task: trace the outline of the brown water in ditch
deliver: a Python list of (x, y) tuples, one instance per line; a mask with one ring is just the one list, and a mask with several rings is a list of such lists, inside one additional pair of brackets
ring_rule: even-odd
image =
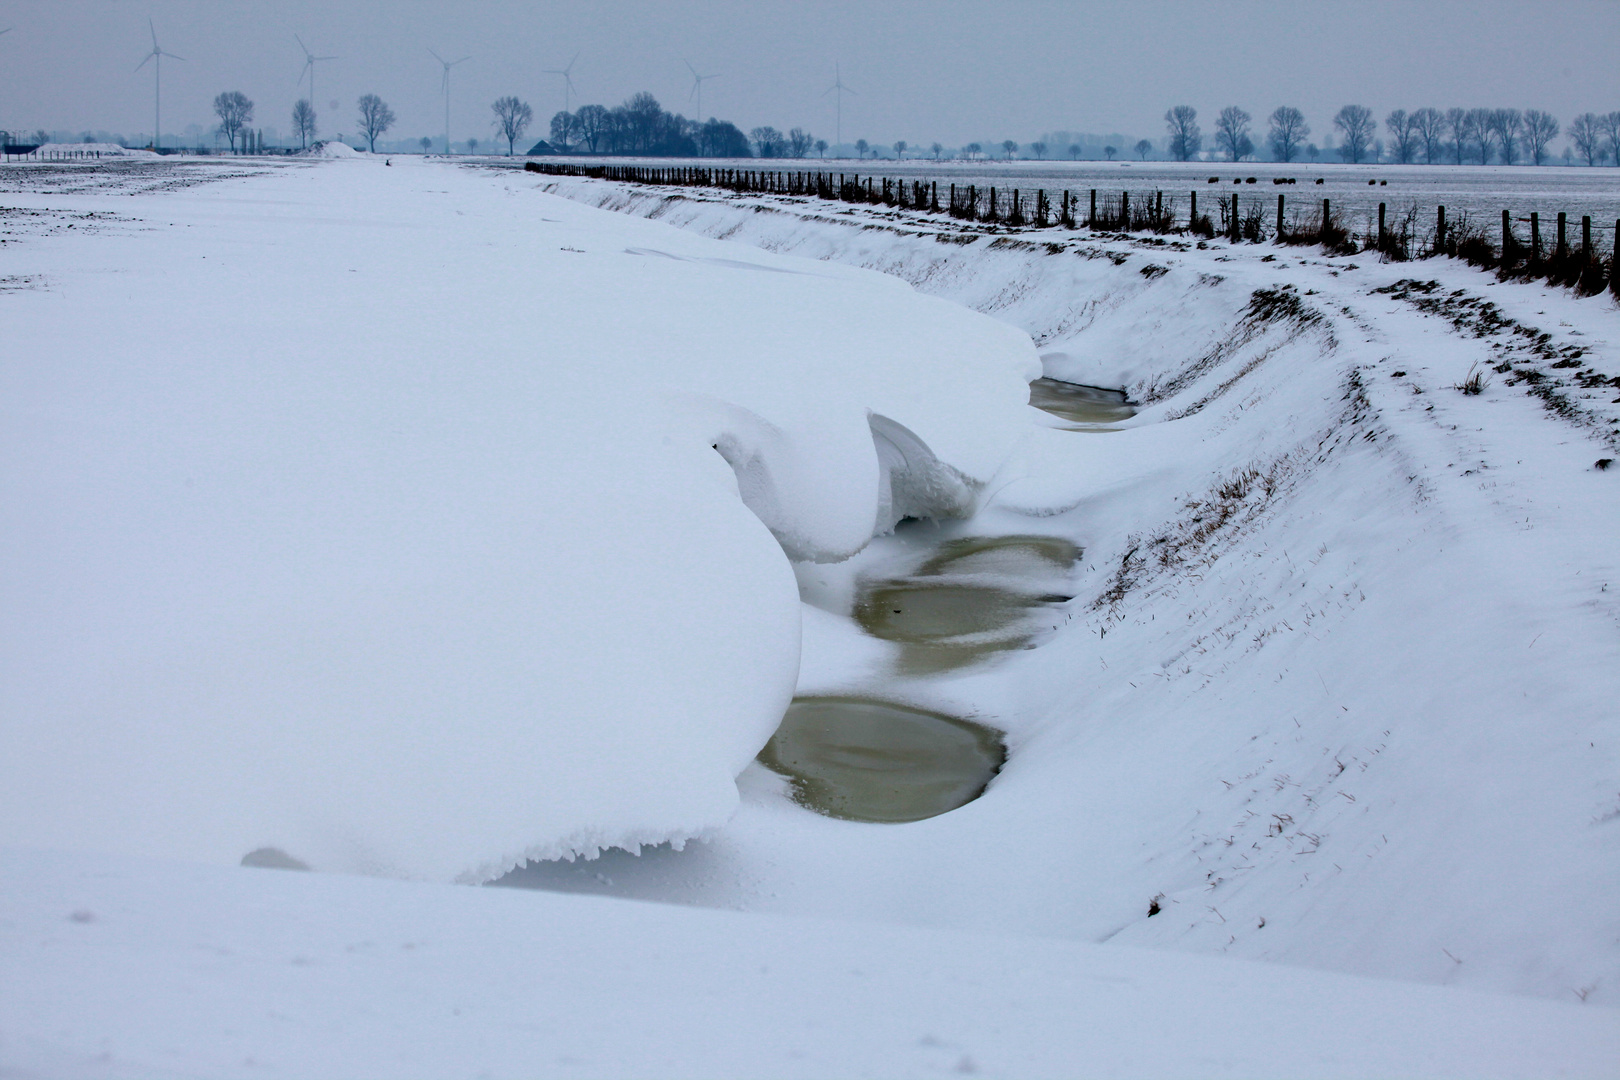
[(899, 666), (908, 674), (926, 674), (958, 667), (997, 652), (1024, 647), (1042, 628), (1039, 613), (1071, 598), (1064, 591), (1068, 573), (1079, 555), (1079, 548), (1062, 538), (1019, 535), (965, 538), (945, 542), (912, 575), (862, 581), (852, 615), (868, 634), (903, 645)]
[(1123, 391), (1087, 386), (1041, 377), (1030, 383), (1030, 405), (1074, 424), (1073, 430), (1102, 431), (1116, 430), (1111, 425), (1135, 415), (1136, 407), (1129, 403)]
[(850, 697), (807, 697), (794, 700), (778, 729), (757, 758), (764, 766), (791, 780), (794, 800), (807, 808), (835, 818), (876, 823), (912, 822), (943, 814), (978, 798), (1006, 760), (1006, 749), (998, 732), (956, 717), (869, 699)]

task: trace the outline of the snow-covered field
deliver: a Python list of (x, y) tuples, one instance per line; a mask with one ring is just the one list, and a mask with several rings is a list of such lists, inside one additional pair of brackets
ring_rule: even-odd
[[(1295, 249), (1068, 235), (982, 237), (948, 221), (793, 200), (683, 195), (382, 156), (320, 162), (3, 171), (8, 352), (1, 379), (0, 733), (0, 1068), (19, 1075), (1142, 1075), (1606, 1075), (1620, 1057), (1620, 792), (1615, 553), (1620, 412), (1620, 315), (1613, 306), (1436, 263), (1389, 265)], [(861, 693), (972, 718), (1006, 733), (1009, 762), (980, 800), (904, 826), (843, 822), (807, 812), (753, 758), (793, 693)], [(1062, 537), (1084, 550), (1065, 602), (1031, 645), (957, 669), (919, 670), (849, 617), (862, 580), (913, 569), (942, 539), (1019, 533)], [(1077, 431), (1023, 403), (1042, 374), (1127, 390), (1142, 409), (1106, 431)], [(311, 867), (416, 882), (240, 868), (266, 848)], [(166, 328), (201, 316), (221, 332), (196, 341)]]

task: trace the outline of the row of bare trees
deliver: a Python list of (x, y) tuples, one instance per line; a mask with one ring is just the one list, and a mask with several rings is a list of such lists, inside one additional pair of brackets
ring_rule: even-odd
[[(1558, 119), (1542, 110), (1464, 108), (1393, 110), (1384, 120), (1387, 142), (1380, 144), (1375, 138), (1378, 126), (1370, 109), (1360, 105), (1345, 105), (1334, 117), (1331, 125), (1340, 138), (1338, 153), (1348, 163), (1384, 160), (1402, 164), (1447, 162), (1488, 164), (1493, 160), (1510, 165), (1525, 161), (1541, 166), (1551, 157), (1551, 143), (1561, 133)], [(1619, 111), (1605, 114), (1584, 113), (1571, 124), (1568, 134), (1574, 153), (1593, 166), (1611, 159), (1620, 166), (1620, 115)], [(1265, 141), (1274, 161), (1292, 162), (1304, 151), (1311, 130), (1300, 109), (1283, 105), (1270, 114)], [(1214, 150), (1235, 162), (1258, 153), (1250, 131), (1252, 115), (1235, 105), (1220, 112), (1214, 128)], [(1203, 134), (1194, 108), (1180, 104), (1165, 113), (1171, 155), (1182, 162), (1195, 159), (1203, 148)]]
[[(239, 90), (219, 93), (214, 100), (214, 110), (219, 119), (219, 132), (228, 139), (233, 152), (237, 150), (239, 137), (246, 143), (247, 126), (254, 118), (255, 104)], [(360, 129), (368, 141), (368, 147), (374, 151), (376, 138), (388, 130), (395, 122), (395, 116), (390, 107), (375, 94), (366, 94), (358, 100)], [(293, 108), (291, 119), (294, 134), (299, 138), (301, 148), (307, 148), (317, 134), (317, 113), (308, 99), (300, 99)]]

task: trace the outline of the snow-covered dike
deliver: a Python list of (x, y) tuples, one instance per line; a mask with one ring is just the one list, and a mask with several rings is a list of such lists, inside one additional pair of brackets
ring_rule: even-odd
[(1042, 1077), (1609, 1077), (1620, 1054), (1620, 1032), (1611, 1011), (1139, 949), (649, 905), (593, 898), (36, 853), (3, 853), (0, 867), (0, 1075), (31, 1078), (438, 1077), (924, 1077), (955, 1073), (1021, 1080)]
[[(800, 634), (797, 591), (787, 558), (845, 558), (894, 521), (894, 506), (939, 487), (927, 467), (881, 478), (874, 423), (909, 431), (940, 456), (919, 463), (952, 478), (960, 514), (1024, 429), (1024, 385), (1038, 366), (1026, 335), (877, 274), (755, 253), (534, 193), (530, 184), (402, 158), (272, 168), (135, 202), (89, 192), (9, 197), (43, 213), (119, 211), (82, 239), (64, 231), (10, 247), (29, 284), (3, 297), (11, 330), (0, 390), (0, 502), (6, 506), (0, 609), (0, 814), (8, 841), (228, 863), (267, 847), (315, 868), (477, 882), (523, 860), (692, 837), (724, 824), (738, 801), (733, 779), (771, 734), (796, 685)], [(172, 328), (207, 321), (219, 332), (199, 337)]]
[[(11, 344), (0, 373), (0, 1076), (549, 1076), (1603, 1076), (1620, 1060), (1620, 467), (1620, 320), (1616, 307), (1437, 263), (1387, 265), (1300, 249), (1077, 234), (985, 235), (944, 219), (801, 201), (550, 180), (513, 169), (372, 157), (0, 169), (0, 298)], [(878, 701), (987, 733), (1001, 768), (974, 802), (903, 825), (820, 816), (754, 758), (795, 694)], [(948, 577), (989, 609), (1020, 587), (1015, 624), (969, 623), (945, 650), (903, 635), (932, 625), (907, 606)], [(1028, 380), (1040, 375), (1128, 390), (1092, 421), (1028, 408)]]
[(1040, 231), (987, 237), (944, 218), (816, 201), (555, 180), (549, 189), (716, 236), (887, 272), (1028, 330), (1053, 377), (1127, 389), (1144, 408), (1110, 434), (1068, 432), (1053, 418), (1003, 468), (975, 519), (942, 535), (1052, 532), (1085, 549), (1074, 596), (1042, 647), (950, 674), (896, 674), (894, 650), (856, 634), (843, 616), (854, 577), (916, 565), (900, 536), (843, 565), (800, 574), (810, 598), (802, 691), (872, 690), (921, 706), (981, 717), (1009, 733), (1009, 763), (983, 799), (946, 816), (898, 829), (857, 828), (786, 811), (764, 775), (727, 831), (700, 852), (604, 865), (613, 893), (1200, 949), (1358, 972), (1616, 1004), (1620, 989), (1620, 468), (1598, 468), (1620, 453), (1620, 314), (1611, 300), (1510, 283), (1443, 261), (1397, 264), (1291, 248)]

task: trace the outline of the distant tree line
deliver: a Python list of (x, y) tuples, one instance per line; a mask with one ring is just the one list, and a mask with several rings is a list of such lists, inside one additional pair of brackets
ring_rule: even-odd
[[(1443, 163), (1544, 164), (1551, 155), (1551, 143), (1562, 132), (1557, 118), (1541, 110), (1469, 108), (1394, 110), (1383, 120), (1387, 141), (1376, 140), (1378, 124), (1367, 106), (1346, 105), (1333, 118), (1332, 127), (1339, 137), (1338, 153), (1346, 162)], [(1565, 159), (1578, 156), (1589, 165), (1620, 162), (1620, 110), (1605, 114), (1585, 113), (1575, 118), (1567, 132), (1571, 145)], [(1315, 158), (1318, 148), (1305, 142), (1311, 131), (1299, 109), (1282, 105), (1270, 115), (1265, 141), (1273, 160), (1290, 163), (1304, 152)], [(1215, 151), (1233, 162), (1256, 156), (1251, 114), (1231, 105), (1218, 114), (1213, 133)], [(1204, 136), (1194, 107), (1178, 104), (1165, 113), (1170, 156), (1187, 162), (1200, 156)]]
[(664, 110), (654, 95), (641, 91), (614, 108), (588, 104), (572, 112), (560, 111), (551, 119), (549, 145), (556, 152), (648, 156), (734, 158), (757, 156), (765, 158), (804, 158), (814, 148), (824, 153), (826, 145), (798, 127), (784, 134), (773, 127), (757, 127), (747, 134), (732, 123), (713, 118), (700, 122)]

